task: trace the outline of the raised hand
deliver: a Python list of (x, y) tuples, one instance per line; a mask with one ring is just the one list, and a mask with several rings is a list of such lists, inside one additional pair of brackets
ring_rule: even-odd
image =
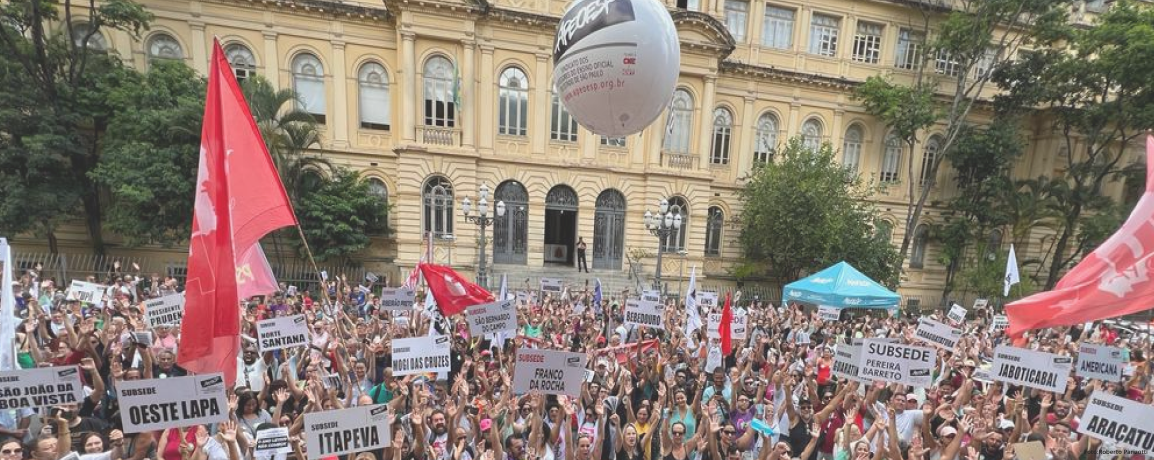
[(288, 400), (290, 396), (289, 391), (285, 388), (279, 388), (274, 394), (275, 401), (279, 405), (284, 404)]
[(220, 433), (222, 438), (226, 441), (231, 443), (236, 441), (237, 430), (237, 426), (236, 422), (229, 420), (220, 424)]
[(202, 447), (206, 445), (209, 437), (207, 429), (203, 425), (199, 425), (196, 429), (195, 437), (197, 445)]

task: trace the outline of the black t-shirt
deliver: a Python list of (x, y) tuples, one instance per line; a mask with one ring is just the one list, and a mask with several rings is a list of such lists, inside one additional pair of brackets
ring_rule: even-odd
[(84, 450), (80, 440), (83, 436), (93, 432), (98, 433), (104, 436), (108, 430), (108, 424), (102, 420), (90, 417), (80, 417), (80, 422), (76, 425), (70, 427), (72, 442), (72, 449), (77, 452), (83, 452)]

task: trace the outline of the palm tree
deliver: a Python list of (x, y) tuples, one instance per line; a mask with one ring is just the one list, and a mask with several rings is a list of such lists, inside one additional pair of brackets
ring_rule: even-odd
[(308, 149), (320, 146), (320, 133), (316, 122), (312, 115), (297, 106), (298, 96), (292, 89), (275, 89), (268, 80), (261, 76), (255, 76), (244, 81), (242, 88), (254, 118), (271, 155), (289, 197), (296, 204), (302, 193), (310, 187), (310, 177), (333, 172), (334, 166), (328, 159), (309, 153)]

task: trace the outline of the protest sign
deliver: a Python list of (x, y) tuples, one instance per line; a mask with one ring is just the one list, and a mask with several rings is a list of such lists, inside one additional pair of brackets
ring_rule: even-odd
[(66, 300), (78, 300), (84, 303), (95, 304), (99, 304), (103, 299), (107, 286), (97, 284), (78, 280), (72, 280), (71, 284), (68, 290)]
[(259, 348), (261, 353), (269, 351), (284, 349), (308, 345), (309, 332), (304, 314), (295, 316), (277, 317), (260, 321), (256, 324)]
[(974, 301), (973, 308), (974, 310), (986, 308), (988, 305), (988, 299), (984, 298), (979, 298)]
[(277, 428), (268, 428), (257, 432), (256, 442), (254, 450), (255, 457), (260, 458), (268, 458), (275, 455), (288, 454), (292, 452), (292, 448), (289, 442), (289, 432), (287, 427), (279, 427)]
[(831, 322), (836, 322), (840, 320), (841, 309), (837, 307), (832, 306), (820, 305), (818, 308), (818, 315), (821, 320)]
[(862, 382), (868, 381), (859, 378), (860, 368), (860, 358), (862, 346), (860, 343), (852, 344), (839, 343), (836, 347), (834, 357), (834, 362), (831, 370), (833, 375), (837, 377)]
[(624, 311), (624, 323), (628, 325), (641, 326), (659, 329), (664, 329), (663, 320), (664, 306), (658, 302), (634, 299), (627, 299)]
[(995, 350), (991, 372), (991, 376), (994, 380), (1062, 394), (1064, 392), (1072, 365), (1072, 358), (1063, 356), (1003, 345), (999, 345)]
[(653, 290), (643, 290), (641, 293), (641, 300), (649, 302), (661, 302), (661, 295), (659, 291)]
[(1014, 452), (1018, 460), (1047, 460), (1046, 448), (1041, 441), (1032, 441), (1028, 442), (1017, 443), (1013, 444)]
[(467, 307), (467, 319), (471, 336), (477, 336), (506, 332), (515, 333), (518, 325), (516, 310), (511, 299), (501, 301), (471, 306)]
[(914, 335), (915, 339), (920, 340), (934, 346), (948, 350), (953, 350), (956, 346), (962, 335), (962, 331), (945, 324), (926, 317), (919, 318), (918, 326)]
[(159, 379), (116, 381), (116, 392), (120, 407), (121, 419), (125, 433), (138, 433), (176, 427), (184, 427), (221, 422), (229, 418), (224, 378), (221, 373)]
[(964, 323), (966, 317), (968, 312), (965, 308), (957, 304), (953, 304), (950, 309), (947, 315), (948, 319), (952, 321), (956, 324)]
[(382, 290), (380, 297), (381, 310), (409, 310), (413, 309), (415, 296), (415, 292), (411, 289), (405, 288), (387, 288)]
[(707, 310), (717, 306), (718, 304), (718, 294), (715, 292), (703, 292), (699, 291), (697, 294), (697, 302), (699, 307), (703, 307), (707, 308)]
[(365, 277), (366, 280), (373, 283), (379, 281), (379, 276), (372, 272), (366, 272)]
[(859, 373), (860, 378), (874, 381), (879, 380), (925, 388), (930, 386), (935, 363), (936, 351), (930, 348), (913, 346), (884, 342), (872, 339), (865, 339), (863, 343)]
[(149, 326), (154, 328), (163, 325), (173, 326), (179, 324), (183, 316), (185, 301), (183, 294), (174, 294), (155, 299), (149, 300), (144, 303), (145, 311), (145, 316)]
[(80, 402), (84, 397), (79, 368), (75, 366), (62, 366), (58, 367), (33, 368), (22, 370), (0, 371), (0, 410), (10, 410), (43, 407)]
[(518, 303), (528, 305), (531, 300), (529, 292), (521, 291), (516, 292), (516, 299)]
[(154, 338), (153, 333), (150, 329), (149, 331), (133, 331), (131, 334), (131, 341), (132, 343), (150, 346), (154, 343)]
[(1005, 315), (994, 315), (991, 321), (991, 326), (990, 328), (991, 332), (998, 332), (1004, 330), (1009, 324), (1008, 317)]
[(344, 409), (304, 413), (304, 427), (306, 446), (309, 458), (316, 459), (338, 456), (358, 452), (368, 452), (386, 447), (392, 442), (391, 437), (387, 405), (367, 405)]
[(1121, 349), (1104, 345), (1080, 344), (1077, 366), (1075, 370), (1076, 374), (1081, 377), (1098, 379), (1108, 382), (1117, 382), (1122, 380), (1123, 370), (1126, 364), (1123, 359)]
[(554, 278), (540, 278), (540, 289), (542, 292), (558, 294), (562, 292), (563, 288), (563, 280)]
[(586, 354), (569, 352), (525, 348), (517, 350), (513, 385), (515, 394), (526, 394), (532, 391), (539, 391), (544, 394), (564, 395), (575, 396), (579, 394), (586, 364)]
[(1084, 412), (1079, 420), (1077, 431), (1083, 434), (1131, 448), (1135, 452), (1111, 452), (1115, 456), (1122, 454), (1124, 458), (1134, 454), (1154, 454), (1154, 406), (1144, 404), (1109, 394), (1099, 390), (1092, 394)]
[[(748, 329), (748, 323), (749, 319), (748, 314), (740, 311), (735, 311), (732, 318), (731, 325), (731, 337), (735, 340), (745, 340)], [(712, 313), (708, 315), (707, 337), (720, 339), (720, 334), (719, 330), (721, 322), (721, 313)]]
[(392, 349), (393, 359), (392, 364), (394, 375), (399, 376), (427, 373), (446, 372), (450, 371), (450, 338), (446, 336), (430, 336), (426, 337), (400, 338), (392, 340)]

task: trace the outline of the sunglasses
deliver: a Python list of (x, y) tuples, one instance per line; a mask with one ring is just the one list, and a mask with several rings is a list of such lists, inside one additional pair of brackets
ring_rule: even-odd
[(22, 448), (13, 448), (15, 449), (10, 449), (0, 450), (0, 455), (15, 455), (24, 453)]
[(733, 435), (735, 434), (735, 430), (723, 430), (724, 434), (729, 435)]

